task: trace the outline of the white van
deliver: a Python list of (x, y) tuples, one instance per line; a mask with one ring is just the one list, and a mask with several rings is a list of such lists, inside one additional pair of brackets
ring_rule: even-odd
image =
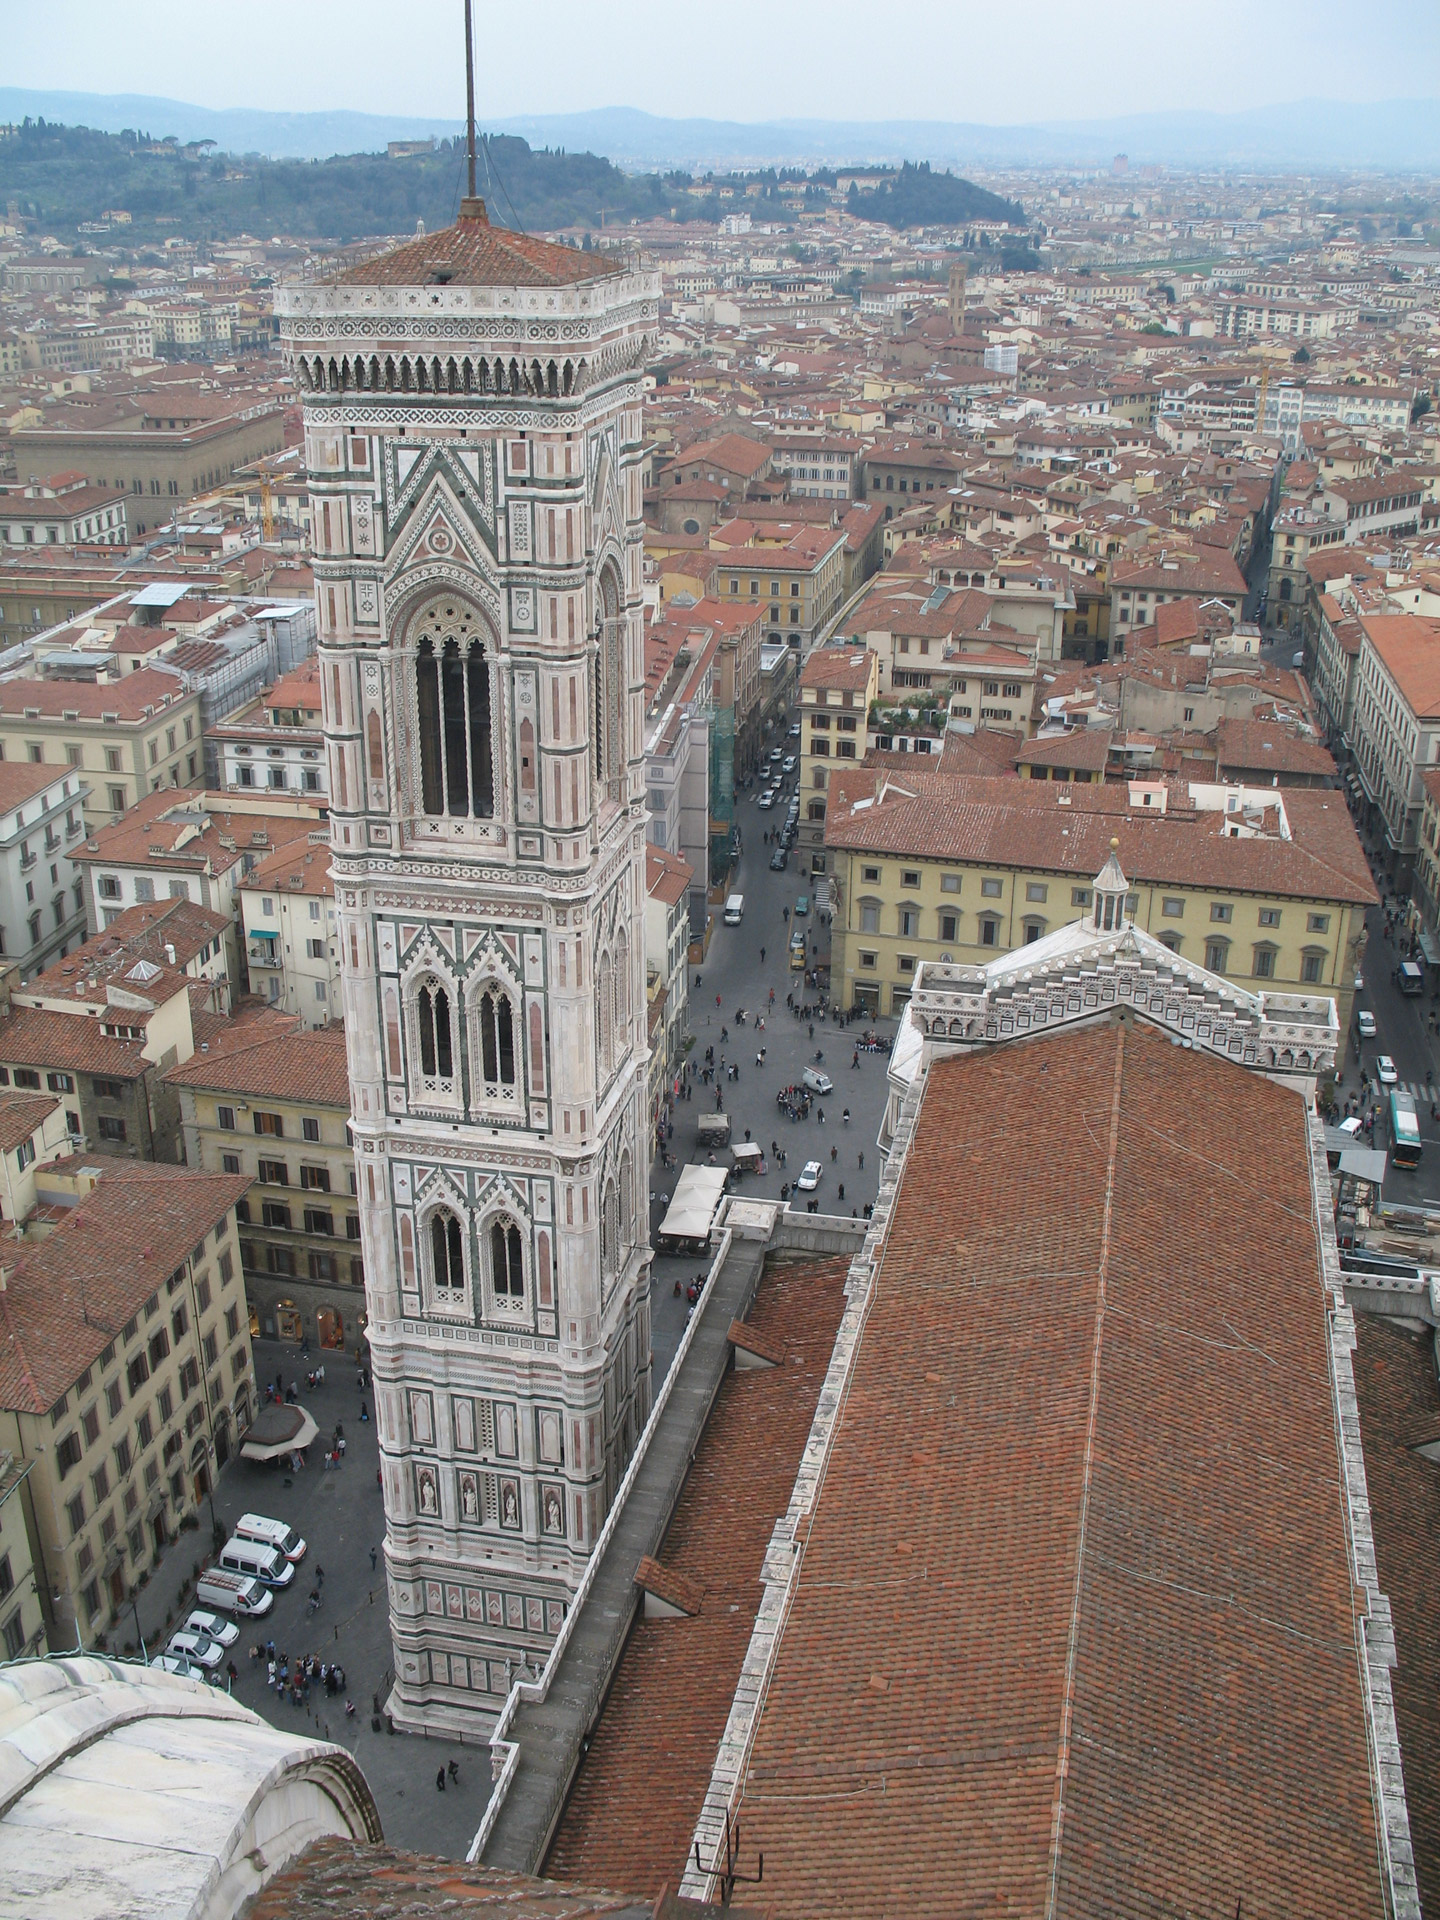
[(257, 1579), (216, 1567), (202, 1574), (197, 1584), (196, 1597), (200, 1605), (246, 1617), (258, 1617), (270, 1612), (274, 1603), (273, 1593)]
[(220, 1566), (224, 1570), (256, 1580), (271, 1588), (285, 1588), (294, 1580), (295, 1568), (277, 1549), (257, 1540), (242, 1538), (237, 1535), (227, 1542), (220, 1556)]
[(833, 1082), (828, 1074), (813, 1068), (806, 1068), (802, 1075), (802, 1083), (808, 1090), (818, 1095), (830, 1095), (833, 1091)]
[(729, 896), (726, 901), (724, 911), (724, 924), (732, 926), (740, 924), (743, 916), (744, 904), (743, 894), (736, 893)]
[(241, 1516), (235, 1527), (236, 1536), (261, 1542), (272, 1547), (293, 1562), (301, 1561), (307, 1550), (307, 1543), (283, 1522), (263, 1516), (248, 1513)]

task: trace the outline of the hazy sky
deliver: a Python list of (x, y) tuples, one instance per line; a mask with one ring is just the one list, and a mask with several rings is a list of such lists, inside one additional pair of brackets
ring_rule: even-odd
[[(1002, 123), (1185, 108), (1227, 110), (1319, 97), (1361, 101), (1440, 96), (1440, 4), (1427, 0), (1221, 0), (929, 0), (912, 8), (881, 0), (476, 0), (477, 108), (485, 119), (626, 105), (666, 115), (758, 120), (777, 118), (938, 119)], [(191, 0), (0, 0), (0, 77), (11, 86), (160, 95), (213, 107), (335, 108), (452, 118), (463, 113), (462, 0), (248, 0), (237, 8)]]

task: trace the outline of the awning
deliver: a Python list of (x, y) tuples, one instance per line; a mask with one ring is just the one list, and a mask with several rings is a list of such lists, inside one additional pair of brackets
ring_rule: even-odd
[(703, 1242), (708, 1238), (716, 1212), (723, 1198), (727, 1176), (725, 1170), (691, 1164), (682, 1171), (664, 1220), (658, 1229), (657, 1238)]
[(1429, 967), (1440, 967), (1440, 942), (1427, 929), (1421, 929), (1418, 935), (1418, 944), (1422, 958)]
[(262, 1408), (245, 1435), (240, 1449), (242, 1457), (258, 1461), (270, 1461), (304, 1449), (318, 1436), (318, 1425), (304, 1407), (273, 1402)]

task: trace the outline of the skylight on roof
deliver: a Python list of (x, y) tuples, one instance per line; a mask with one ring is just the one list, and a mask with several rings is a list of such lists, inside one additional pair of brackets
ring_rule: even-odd
[(148, 984), (161, 976), (162, 968), (154, 962), (142, 959), (128, 973), (127, 978), (142, 984)]

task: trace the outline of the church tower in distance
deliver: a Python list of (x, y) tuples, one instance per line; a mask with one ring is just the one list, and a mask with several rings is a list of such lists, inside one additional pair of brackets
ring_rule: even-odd
[(491, 226), (482, 200), (465, 199), (457, 224), (324, 281), (288, 287), (277, 296), (285, 355), (303, 395), (331, 803), (331, 835), (375, 1409), (381, 1450), (396, 1724), (482, 1738), (515, 1677), (538, 1671), (582, 1574), (650, 1406), (644, 907), (641, 374), (659, 314), (657, 279), (624, 263)]

